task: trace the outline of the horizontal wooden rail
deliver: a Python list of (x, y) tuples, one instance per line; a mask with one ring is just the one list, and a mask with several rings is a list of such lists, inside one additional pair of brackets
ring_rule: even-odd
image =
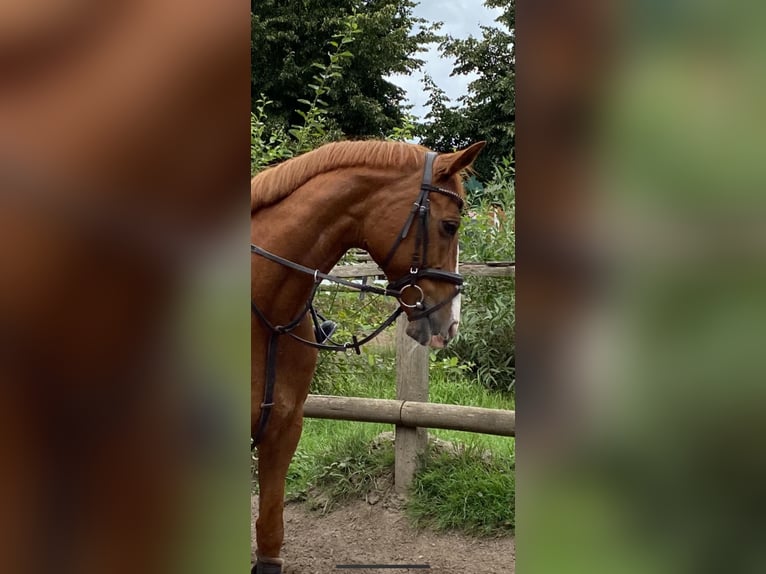
[(318, 395), (309, 395), (304, 406), (304, 416), (314, 418), (395, 424), (408, 427), (438, 428), (504, 436), (515, 436), (515, 411), (414, 401)]
[[(515, 265), (510, 262), (500, 262), (491, 264), (473, 263), (461, 263), (459, 267), (460, 275), (469, 276), (500, 277), (511, 277), (515, 275)], [(343, 278), (349, 278), (371, 276), (382, 276), (383, 272), (376, 263), (372, 262), (347, 265), (338, 265), (332, 269), (331, 274)]]

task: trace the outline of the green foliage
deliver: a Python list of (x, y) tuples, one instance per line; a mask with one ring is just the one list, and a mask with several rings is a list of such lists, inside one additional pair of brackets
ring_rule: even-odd
[(446, 357), (441, 357), (435, 352), (431, 352), (429, 356), (429, 373), (440, 372), (445, 379), (457, 382), (463, 380), (465, 376), (471, 369), (473, 365), (469, 363), (463, 363), (459, 362), (458, 358), (454, 356)]
[(329, 105), (325, 98), (329, 97), (332, 93), (331, 85), (342, 79), (344, 63), (352, 59), (353, 55), (346, 47), (355, 41), (355, 36), (360, 32), (356, 16), (352, 15), (343, 20), (343, 31), (333, 35), (329, 44), (333, 49), (328, 55), (330, 63), (313, 62), (312, 66), (320, 71), (313, 76), (314, 83), (309, 83), (308, 87), (313, 91), (313, 100), (298, 98), (297, 103), (308, 106), (306, 112), (297, 108), (296, 112), (302, 119), (302, 124), (293, 124), (289, 132), (295, 139), (296, 143), (295, 147), (298, 153), (308, 151), (331, 139), (338, 139), (331, 136), (327, 126), (332, 124), (328, 119), (328, 111)]
[[(461, 323), (458, 338), (444, 350), (440, 352), (440, 356), (456, 357), (463, 363), (471, 365), (479, 382), (490, 389), (511, 393), (515, 380), (515, 281), (508, 279), (467, 277), (464, 284), (463, 303), (461, 310)], [(460, 237), (462, 261), (506, 261), (514, 259), (515, 243), (514, 217), (515, 213), (515, 192), (512, 167), (508, 157), (495, 167), (495, 177), (491, 182), (476, 189), (469, 198), (471, 206), (462, 226)]]
[(300, 100), (309, 100), (313, 95), (314, 62), (325, 61), (324, 47), (333, 36), (343, 31), (346, 19), (355, 13), (359, 29), (355, 47), (355, 57), (343, 62), (343, 75), (336, 78), (338, 88), (326, 96), (328, 117), (349, 137), (371, 136), (382, 137), (401, 124), (405, 116), (404, 91), (385, 79), (392, 74), (410, 74), (424, 63), (417, 56), (430, 43), (440, 39), (435, 33), (438, 27), (412, 15), (414, 0), (252, 0), (251, 5), (251, 93), (264, 95), (275, 103), (271, 113), (276, 124), (288, 127), (300, 122), (297, 111)]
[(510, 159), (506, 158), (494, 168), (495, 177), (486, 185), (478, 185), (468, 193), (468, 213), (462, 222), (460, 235), (461, 261), (486, 261), (511, 260), (515, 251), (515, 194), (514, 171), (510, 164)]
[(514, 281), (507, 279), (485, 278), (471, 278), (466, 282), (459, 335), (442, 354), (456, 357), (461, 361), (471, 365), (478, 382), (490, 389), (511, 393), (515, 382), (515, 298)]
[(400, 125), (394, 127), (386, 138), (395, 141), (406, 142), (411, 141), (414, 139), (417, 127), (416, 118), (410, 114), (404, 114)]
[(503, 12), (497, 20), (498, 26), (482, 26), (482, 39), (471, 38), (465, 40), (448, 38), (439, 45), (443, 55), (456, 59), (453, 75), (476, 75), (476, 79), (470, 82), (467, 95), (459, 99), (459, 106), (453, 106), (444, 92), (427, 76), (424, 81), (424, 88), (429, 94), (428, 104), (430, 111), (418, 132), (422, 139), (422, 143), (438, 151), (451, 151), (484, 139), (489, 143), (476, 162), (475, 167), (480, 179), (485, 180), (492, 176), (492, 166), (504, 158), (513, 157), (515, 137), (515, 0), (486, 0), (485, 4), (490, 7), (501, 7)]
[[(343, 292), (336, 290), (319, 292), (315, 300), (315, 309), (337, 323), (337, 330), (332, 339), (340, 343), (350, 342), (354, 335), (360, 337), (364, 334), (370, 333), (384, 321), (396, 307), (396, 302), (389, 298), (368, 294), (362, 299), (357, 292)], [(316, 375), (312, 384), (312, 393), (343, 395), (346, 389), (353, 387), (360, 370), (351, 355), (328, 353), (320, 353)], [(362, 347), (362, 356), (357, 358), (373, 369), (394, 369), (394, 353), (374, 352), (371, 346)], [(394, 331), (392, 326), (388, 333)]]
[[(369, 345), (363, 348), (361, 356), (354, 353), (320, 353), (320, 364), (311, 391), (312, 393), (375, 398), (395, 398), (396, 386), (395, 375), (395, 350), (392, 346)], [(490, 390), (477, 384), (472, 365), (455, 357), (432, 350), (430, 358), (429, 400), (433, 402), (479, 406), (489, 408), (514, 409), (513, 397)], [(488, 441), (495, 437), (485, 435), (467, 435), (481, 441)], [(435, 431), (436, 434), (443, 433), (450, 435), (451, 431)], [(458, 434), (463, 441), (467, 436)]]
[(251, 173), (257, 173), (269, 165), (293, 156), (294, 152), (287, 135), (279, 126), (270, 130), (268, 126), (267, 109), (273, 102), (262, 96), (255, 103), (255, 112), (251, 112), (250, 126), (251, 138)]
[(408, 514), (416, 526), (445, 530), (457, 529), (469, 533), (484, 536), (500, 536), (510, 534), (515, 527), (515, 463), (513, 459), (486, 455), (476, 449), (466, 448), (457, 452), (432, 454), (423, 469), (415, 476), (412, 497), (407, 507)]
[[(498, 208), (513, 222), (515, 210), (515, 170), (512, 157), (502, 157), (494, 164), (492, 169), (493, 177), (486, 185), (476, 181), (467, 192), (470, 206), (480, 209), (491, 208)], [(497, 247), (499, 251), (508, 251), (508, 245), (501, 245)], [(493, 236), (494, 243), (501, 238)], [(513, 234), (509, 233), (508, 239), (513, 239)], [(505, 230), (510, 231), (512, 227)]]
[(313, 91), (312, 100), (298, 99), (297, 103), (306, 107), (306, 111), (297, 108), (296, 112), (301, 119), (301, 123), (293, 124), (287, 131), (267, 110), (276, 103), (262, 94), (255, 100), (254, 110), (251, 114), (251, 172), (256, 173), (267, 166), (313, 149), (324, 143), (339, 139), (343, 136), (328, 116), (328, 104), (325, 98), (332, 93), (334, 85), (342, 75), (344, 63), (354, 57), (348, 48), (359, 32), (356, 16), (352, 15), (344, 19), (342, 31), (332, 36), (329, 45), (332, 49), (327, 55), (329, 63), (313, 62), (312, 68), (319, 71), (313, 75), (313, 82), (307, 86)]
[(360, 375), (366, 383), (364, 394), (372, 398), (395, 398), (394, 388), (387, 385), (389, 378), (381, 377), (380, 373), (394, 372), (395, 366), (395, 353), (382, 353), (378, 351), (374, 351), (369, 347), (364, 347), (360, 356), (354, 355), (351, 350), (346, 354), (325, 353), (321, 355), (311, 389), (311, 393), (341, 396), (363, 396), (358, 394), (359, 380)]

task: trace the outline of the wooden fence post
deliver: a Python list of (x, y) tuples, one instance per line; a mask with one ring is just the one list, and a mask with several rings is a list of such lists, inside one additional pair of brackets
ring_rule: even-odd
[[(429, 349), (420, 345), (404, 333), (408, 323), (406, 316), (402, 315), (397, 320), (396, 335), (397, 399), (427, 402), (429, 382), (428, 376), (429, 360)], [(405, 494), (411, 484), (417, 469), (418, 457), (425, 452), (427, 445), (427, 428), (410, 428), (397, 425), (395, 429), (395, 489), (397, 493)]]

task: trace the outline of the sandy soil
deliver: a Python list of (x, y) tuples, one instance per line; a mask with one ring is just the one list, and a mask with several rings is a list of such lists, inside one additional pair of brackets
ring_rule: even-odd
[[(428, 531), (416, 531), (409, 526), (401, 508), (402, 500), (393, 495), (380, 498), (373, 494), (368, 501), (358, 501), (324, 515), (307, 509), (305, 505), (295, 503), (287, 505), (285, 511), (285, 539), (282, 556), (285, 561), (284, 574), (325, 574), (345, 572), (363, 574), (379, 574), (385, 572), (425, 572), (444, 574), (470, 573), (475, 574), (512, 574), (515, 570), (515, 539), (510, 537), (498, 539), (476, 539), (457, 534), (438, 534)], [(339, 564), (429, 564), (431, 569), (336, 569)], [(257, 512), (257, 496), (253, 496), (253, 522)]]

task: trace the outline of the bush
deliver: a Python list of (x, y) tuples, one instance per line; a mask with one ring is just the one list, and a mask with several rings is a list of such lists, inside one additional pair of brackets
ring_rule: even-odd
[(478, 381), (489, 389), (511, 393), (515, 382), (515, 295), (512, 281), (503, 279), (485, 278), (471, 278), (466, 280), (459, 337), (442, 353), (453, 356), (470, 365)]
[[(515, 380), (515, 281), (510, 279), (470, 277), (465, 279), (460, 332), (458, 337), (442, 354), (455, 357), (471, 365), (479, 381), (489, 389), (511, 393)], [(511, 162), (509, 158), (500, 165), (496, 166), (494, 179), (485, 186), (474, 186), (469, 193), (470, 208), (461, 235), (461, 261), (472, 261), (513, 260), (515, 251), (514, 215), (515, 211), (515, 192)]]
[(303, 120), (303, 124), (290, 126), (273, 125), (269, 120), (267, 109), (273, 103), (262, 95), (256, 100), (255, 113), (251, 113), (251, 173), (255, 174), (270, 165), (316, 148), (325, 143), (341, 139), (343, 135), (334, 123), (327, 116), (328, 103), (322, 98), (331, 92), (334, 81), (340, 77), (344, 62), (354, 56), (347, 48), (354, 40), (359, 31), (356, 15), (350, 15), (345, 22), (345, 28), (341, 33), (334, 35), (330, 44), (331, 50), (328, 54), (329, 63), (316, 62), (312, 65), (319, 70), (313, 79), (315, 83), (309, 85), (314, 95), (313, 100), (298, 100), (307, 107), (307, 111), (297, 110)]

